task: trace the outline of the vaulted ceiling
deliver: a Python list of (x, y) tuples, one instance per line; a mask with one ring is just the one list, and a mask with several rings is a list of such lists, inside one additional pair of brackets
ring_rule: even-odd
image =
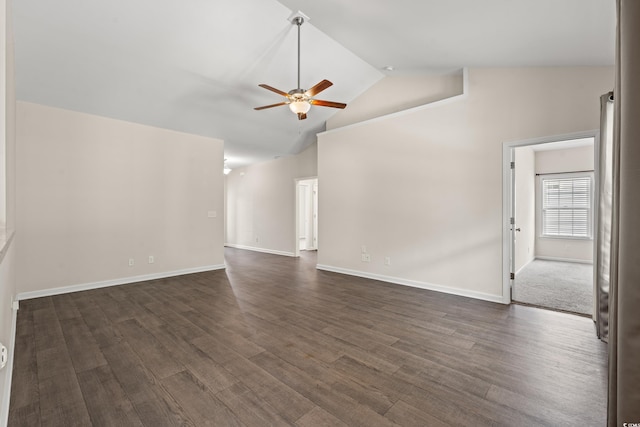
[(190, 0), (181, 2), (165, 0), (117, 0), (90, 2), (83, 0), (22, 0), (13, 2), (17, 92), (17, 99), (196, 134), (224, 139), (229, 166), (235, 167), (298, 152), (315, 140), (315, 134), (324, 128), (326, 120), (338, 110), (313, 106), (307, 120), (299, 121), (285, 106), (257, 112), (252, 107), (281, 102), (280, 96), (256, 86), (262, 82), (286, 91), (296, 87), (296, 28), (287, 19), (298, 10), (312, 18), (302, 26), (301, 86), (306, 89), (325, 78), (335, 83), (317, 98), (349, 103), (386, 75), (418, 74), (469, 67), (613, 65), (614, 55), (615, 4), (614, 0), (393, 0), (232, 0)]

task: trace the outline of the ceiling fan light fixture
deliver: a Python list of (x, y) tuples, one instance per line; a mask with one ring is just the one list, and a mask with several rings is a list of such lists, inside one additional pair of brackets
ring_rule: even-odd
[(292, 112), (296, 114), (306, 114), (310, 109), (311, 105), (305, 100), (297, 100), (290, 103), (289, 107)]
[(348, 105), (343, 103), (319, 100), (315, 99), (314, 96), (333, 85), (329, 80), (323, 80), (307, 90), (301, 89), (300, 82), (300, 27), (308, 18), (299, 11), (290, 16), (290, 21), (297, 26), (298, 51), (297, 60), (297, 88), (290, 91), (288, 93), (265, 84), (259, 84), (259, 86), (287, 98), (287, 101), (255, 108), (255, 110), (262, 110), (285, 105), (289, 105), (290, 110), (297, 115), (299, 120), (303, 120), (307, 118), (306, 114), (310, 109), (312, 104), (319, 106), (343, 109)]

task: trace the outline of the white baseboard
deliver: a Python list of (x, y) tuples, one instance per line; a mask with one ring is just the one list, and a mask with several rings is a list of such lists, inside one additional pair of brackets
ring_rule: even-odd
[(177, 270), (173, 271), (149, 274), (90, 283), (74, 285), (42, 290), (27, 292), (23, 292), (16, 295), (16, 301), (56, 295), (75, 292), (127, 284), (145, 281), (165, 278), (195, 273), (218, 270), (227, 268), (224, 264), (220, 264)]
[(12, 378), (16, 334), (17, 322), (17, 307), (12, 307), (12, 315), (10, 335), (10, 340), (8, 348), (8, 358), (6, 366), (4, 368), (6, 371), (6, 375), (2, 397), (2, 401), (0, 403), (0, 425), (7, 427), (8, 423)]
[(593, 261), (589, 260), (572, 259), (568, 258), (553, 257), (543, 256), (536, 256), (535, 259), (553, 261), (569, 262), (576, 263), (589, 264), (593, 264)]
[(225, 246), (237, 249), (247, 250), (264, 253), (284, 256), (295, 257), (295, 254), (292, 252), (281, 251), (255, 247), (235, 244), (225, 243)]
[(515, 272), (515, 274), (516, 276), (522, 272), (522, 270), (523, 270), (537, 258), (534, 257), (527, 262), (519, 269)]
[(387, 282), (407, 286), (429, 290), (471, 298), (498, 303), (503, 304), (503, 299), (501, 295), (493, 295), (479, 292), (439, 285), (429, 283), (376, 274), (360, 271), (347, 269), (325, 265), (317, 264), (316, 269), (354, 276)]

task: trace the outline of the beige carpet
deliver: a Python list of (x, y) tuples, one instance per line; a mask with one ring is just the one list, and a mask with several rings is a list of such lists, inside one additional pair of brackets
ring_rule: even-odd
[(558, 261), (540, 260), (536, 259), (525, 267), (522, 271), (517, 274), (514, 286), (513, 299), (515, 301), (553, 309), (591, 315), (593, 303), (593, 265)]

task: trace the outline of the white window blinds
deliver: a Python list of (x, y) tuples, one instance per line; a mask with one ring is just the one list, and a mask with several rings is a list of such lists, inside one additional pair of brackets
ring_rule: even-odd
[(580, 176), (565, 178), (543, 178), (541, 187), (542, 191), (542, 236), (559, 237), (590, 238), (591, 232), (592, 180), (590, 176)]

